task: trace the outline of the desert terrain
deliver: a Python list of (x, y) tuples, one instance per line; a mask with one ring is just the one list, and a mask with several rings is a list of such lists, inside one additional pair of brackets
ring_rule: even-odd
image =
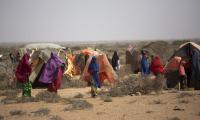
[[(0, 104), (0, 114), (7, 120), (14, 120), (18, 119), (23, 120), (39, 120), (37, 119), (46, 120), (62, 120), (60, 119), (67, 120), (200, 120), (200, 106), (199, 108), (200, 101), (200, 91), (180, 91), (174, 90), (164, 91), (158, 95), (153, 93), (149, 95), (138, 95), (119, 97), (105, 98), (105, 99), (100, 96), (96, 98), (91, 98), (89, 93), (90, 89), (89, 87), (86, 88), (71, 88), (59, 90), (58, 94), (63, 98), (75, 99), (75, 100), (79, 101), (83, 100), (88, 102), (92, 106), (84, 105), (77, 107), (79, 109), (71, 109), (69, 103), (60, 102), (56, 103), (36, 102), (21, 103), (9, 104)], [(33, 89), (33, 96), (42, 90)], [(44, 109), (38, 114), (36, 114), (35, 111), (41, 110), (39, 109)], [(75, 96), (79, 94), (83, 95), (79, 99)], [(14, 114), (10, 113), (13, 111), (17, 112)]]
[[(14, 73), (10, 70), (11, 68), (9, 57), (9, 51), (17, 49), (17, 46), (8, 46), (10, 47), (1, 46), (0, 53), (4, 55), (1, 61), (0, 82), (0, 120), (71, 120), (200, 120), (200, 91), (192, 90), (188, 90), (180, 91), (176, 89), (164, 90), (158, 93), (153, 90), (147, 94), (143, 94), (142, 92), (134, 92), (133, 94), (121, 95), (110, 95), (109, 91), (112, 87), (108, 85), (103, 86), (101, 90), (98, 91), (99, 95), (95, 98), (91, 98), (90, 93), (90, 87), (85, 86), (84, 82), (79, 80), (79, 78), (73, 78), (77, 80), (70, 82), (67, 77), (63, 77), (62, 84), (62, 89), (58, 90), (58, 94), (51, 94), (45, 89), (32, 89), (32, 98), (21, 98), (21, 90), (15, 88), (10, 82), (10, 77)], [(88, 47), (96, 48), (104, 51), (111, 59), (114, 49), (118, 51), (122, 65), (121, 70), (117, 72), (118, 76), (118, 81), (123, 81), (126, 79), (132, 79), (133, 76), (138, 76), (133, 74), (126, 68), (125, 61), (125, 51), (129, 43), (136, 45), (138, 49), (146, 49), (161, 56), (163, 64), (165, 64), (178, 46), (188, 40), (183, 41), (173, 41), (169, 42), (163, 41), (145, 42), (133, 43), (135, 42), (106, 44), (84, 45), (76, 45), (72, 46), (66, 45), (66, 47), (69, 47), (73, 50), (79, 50)], [(195, 41), (196, 43), (200, 43), (199, 41)]]

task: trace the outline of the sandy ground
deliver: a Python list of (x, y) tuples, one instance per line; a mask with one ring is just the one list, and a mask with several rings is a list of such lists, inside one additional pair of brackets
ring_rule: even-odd
[[(200, 91), (187, 91), (194, 95), (190, 97), (178, 98), (176, 97), (183, 91), (176, 92), (176, 93), (169, 91), (164, 91), (162, 94), (158, 95), (153, 94), (151, 95), (134, 96), (114, 97), (112, 98), (112, 102), (105, 102), (99, 97), (95, 98), (91, 98), (89, 94), (90, 88), (78, 88), (76, 89), (65, 89), (59, 90), (58, 94), (65, 98), (72, 97), (78, 93), (82, 93), (85, 97), (83, 99), (87, 101), (92, 104), (93, 104), (93, 108), (89, 109), (82, 110), (64, 111), (65, 105), (62, 103), (56, 103), (34, 102), (30, 103), (10, 104), (0, 104), (0, 115), (5, 117), (5, 120), (49, 120), (53, 115), (57, 115), (65, 120), (179, 120), (177, 119), (170, 119), (176, 117), (177, 117), (181, 120), (200, 120)], [(51, 111), (48, 116), (35, 116), (32, 112), (37, 110), (40, 108), (49, 108)], [(8, 113), (12, 110), (19, 110), (17, 109), (26, 111), (27, 114), (19, 116), (12, 116)], [(43, 90), (33, 90), (32, 93), (34, 95)], [(181, 103), (180, 100), (187, 100), (189, 103)], [(177, 111), (179, 110), (173, 110), (176, 106), (183, 110)], [(156, 104), (155, 101), (161, 101)]]

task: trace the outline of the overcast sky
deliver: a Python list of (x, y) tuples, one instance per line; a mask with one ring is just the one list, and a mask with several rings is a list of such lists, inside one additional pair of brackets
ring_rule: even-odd
[(171, 39), (194, 38), (200, 38), (200, 0), (0, 0), (0, 42), (19, 41), (31, 41), (35, 42), (52, 41), (86, 41), (93, 40), (91, 41), (104, 40), (137, 40), (160, 39)]

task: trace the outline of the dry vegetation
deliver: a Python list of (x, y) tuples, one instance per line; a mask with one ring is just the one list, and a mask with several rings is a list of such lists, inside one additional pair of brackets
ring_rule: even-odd
[(150, 114), (151, 113), (153, 113), (153, 111), (149, 110), (147, 111), (145, 112)]
[(83, 94), (79, 93), (73, 97), (76, 98), (83, 98), (85, 96)]
[(178, 101), (180, 102), (178, 103), (188, 104), (189, 102), (189, 100), (187, 99), (183, 99)]
[(49, 115), (50, 111), (48, 108), (39, 108), (37, 111), (31, 112), (34, 113), (34, 116), (45, 116)]
[(11, 116), (21, 115), (19, 116), (24, 115), (26, 114), (26, 111), (18, 110), (12, 110), (9, 112)]
[(59, 102), (61, 98), (57, 93), (53, 93), (48, 91), (41, 91), (43, 92), (39, 92), (35, 97), (36, 101), (44, 101), (48, 103), (55, 103)]
[(194, 94), (186, 92), (184, 92), (180, 93), (177, 97), (178, 98), (182, 98), (194, 96)]
[(53, 116), (48, 120), (64, 120), (64, 119), (56, 115), (54, 116)]
[(0, 115), (0, 120), (4, 120), (4, 116)]
[(168, 118), (168, 120), (182, 120), (178, 117), (171, 117), (173, 118)]
[(17, 94), (21, 91), (17, 89), (7, 89), (3, 91), (1, 91), (0, 96), (4, 96), (9, 97), (17, 96)]
[(104, 95), (106, 96), (101, 96), (101, 99), (105, 102), (112, 102), (113, 101), (111, 97), (109, 96)]
[(94, 106), (85, 100), (77, 99), (71, 99), (69, 100), (68, 98), (67, 102), (68, 100), (67, 104), (68, 106), (64, 108), (64, 111), (77, 110), (89, 109), (93, 107)]
[(161, 76), (159, 76), (154, 80), (151, 79), (151, 76), (148, 77), (143, 80), (139, 77), (130, 77), (132, 76), (128, 77), (127, 79), (119, 81), (119, 82), (115, 87), (111, 88), (109, 92), (110, 94), (110, 96), (114, 97), (127, 95), (131, 95), (136, 94), (134, 95), (148, 94), (152, 92), (152, 91), (156, 91), (154, 92), (158, 93), (162, 90), (163, 84), (163, 79), (165, 79)]
[(158, 100), (154, 100), (153, 103), (154, 104), (166, 104), (166, 103), (159, 99)]
[(79, 77), (77, 78), (71, 78), (64, 76), (62, 79), (61, 87), (62, 89), (67, 88), (83, 88), (87, 86), (87, 83), (84, 81), (79, 79)]

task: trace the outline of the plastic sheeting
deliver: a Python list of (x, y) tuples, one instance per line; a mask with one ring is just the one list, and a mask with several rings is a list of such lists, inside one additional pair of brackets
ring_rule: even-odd
[(68, 76), (73, 77), (74, 67), (72, 62), (71, 59), (67, 58), (67, 65), (68, 63), (66, 71), (63, 73), (66, 75), (70, 75)]
[(172, 58), (169, 62), (165, 68), (166, 71), (170, 71), (170, 70), (174, 71), (179, 69), (179, 65), (181, 60), (181, 57), (178, 57), (176, 56)]

